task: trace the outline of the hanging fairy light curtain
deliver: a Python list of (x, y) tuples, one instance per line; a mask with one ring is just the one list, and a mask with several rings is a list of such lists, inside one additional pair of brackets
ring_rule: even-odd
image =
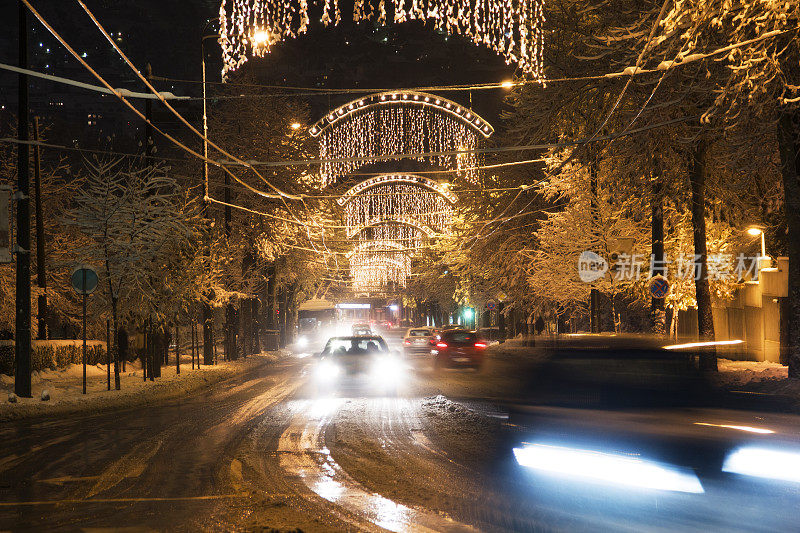
[(387, 220), (407, 217), (422, 226), (428, 227), (440, 233), (446, 231), (450, 224), (452, 217), (452, 207), (449, 201), (444, 198), (439, 194), (414, 185), (400, 184), (390, 184), (372, 188), (356, 196), (346, 204), (344, 211), (345, 224), (350, 233), (376, 220)]
[(415, 251), (427, 235), (415, 226), (393, 222), (385, 222), (361, 230), (354, 241), (354, 248), (349, 257), (351, 277), (354, 289), (360, 292), (380, 292), (390, 287), (405, 287), (407, 279), (411, 273), (411, 262)]
[(385, 243), (377, 241), (364, 246), (357, 247), (356, 251), (349, 257), (352, 283), (354, 289), (358, 292), (380, 292), (390, 287), (399, 288), (405, 287), (407, 279), (411, 272), (411, 258), (405, 251), (399, 250), (395, 251)]
[(322, 186), (327, 186), (342, 176), (373, 162), (399, 159), (400, 155), (449, 170), (455, 170), (458, 175), (474, 183), (478, 177), (479, 156), (475, 151), (481, 138), (488, 138), (495, 132), (490, 124), (473, 111), (443, 97), (416, 91), (389, 91), (370, 95), (347, 103), (329, 112), (309, 129), (309, 134), (319, 138)]
[[(543, 80), (543, 46), (544, 0), (355, 0), (352, 17), (355, 22), (368, 21), (386, 24), (391, 12), (395, 23), (415, 20), (432, 21), (436, 29), (449, 34), (463, 35), (479, 46), (485, 46), (499, 54), (509, 63), (516, 63), (522, 71), (537, 80)], [(340, 24), (344, 16), (351, 16), (342, 12), (340, 0), (222, 0), (220, 8), (220, 42), (223, 54), (223, 78), (246, 62), (249, 56), (261, 56), (270, 52), (273, 45), (281, 41), (294, 38), (306, 32), (311, 22), (311, 11), (321, 13), (319, 21), (325, 26)]]

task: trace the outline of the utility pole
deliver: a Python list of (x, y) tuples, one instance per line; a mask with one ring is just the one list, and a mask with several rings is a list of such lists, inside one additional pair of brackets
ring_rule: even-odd
[[(18, 189), (16, 194), (17, 206), (17, 232), (16, 255), (17, 260), (16, 281), (15, 359), (15, 394), (20, 397), (31, 397), (31, 338), (30, 325), (31, 303), (30, 255), (29, 144), (29, 127), (28, 77), (24, 74), (19, 74), (18, 123), (18, 138), (20, 142), (18, 149)], [(20, 0), (19, 5), (19, 68), (28, 69), (28, 36), (26, 7)]]
[[(41, 171), (41, 159), (40, 148), (38, 144), (34, 148), (34, 178), (35, 200), (36, 228), (37, 262), (37, 284), (43, 293), (39, 295), (37, 308), (38, 316), (37, 338), (43, 340), (48, 339), (47, 324), (48, 309), (45, 252), (46, 237), (44, 229), (44, 220), (42, 202)], [(40, 141), (38, 116), (34, 116), (34, 141)]]
[[(215, 36), (205, 35), (201, 39), (200, 45), (201, 53), (202, 79), (203, 111), (203, 132), (204, 136), (203, 145), (204, 154), (203, 171), (203, 187), (202, 218), (207, 220), (208, 215), (209, 189), (208, 146), (207, 94), (206, 87), (206, 70), (204, 44), (207, 39)], [(213, 364), (214, 360), (213, 331), (213, 311), (209, 302), (204, 300), (201, 305), (203, 336), (203, 354), (204, 364), (209, 365)], [(212, 246), (208, 240), (208, 256), (211, 256), (210, 250)], [(199, 369), (199, 350), (198, 350), (197, 359)]]

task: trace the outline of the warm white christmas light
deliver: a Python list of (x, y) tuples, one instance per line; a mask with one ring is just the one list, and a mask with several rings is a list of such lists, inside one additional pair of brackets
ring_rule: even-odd
[[(538, 80), (543, 80), (543, 44), (544, 0), (477, 0), (466, 2), (462, 0), (378, 0), (376, 9), (372, 0), (355, 0), (352, 17), (355, 22), (373, 21), (383, 25), (387, 23), (389, 9), (393, 10), (395, 23), (416, 20), (431, 21), (436, 29), (446, 33), (463, 35), (478, 45), (487, 47), (505, 58), (506, 62), (517, 64), (523, 72)], [(286, 0), (223, 0), (220, 9), (220, 42), (223, 53), (223, 77), (243, 64), (251, 56), (264, 56), (276, 42), (297, 37), (306, 32), (311, 21), (309, 13), (310, 8), (321, 11), (320, 23), (326, 26), (339, 24), (343, 18), (339, 0), (310, 0)], [(261, 44), (253, 37), (258, 34), (270, 36)]]
[(335, 182), (340, 177), (370, 163), (397, 159), (402, 156), (455, 172), (461, 177), (475, 184), (478, 177), (479, 156), (476, 152), (479, 139), (490, 136), (494, 131), (491, 125), (473, 111), (436, 95), (409, 91), (388, 91), (353, 101), (329, 112), (308, 131), (319, 139), (321, 166), (320, 172), (323, 187)]
[(457, 197), (450, 191), (448, 186), (439, 183), (423, 176), (407, 174), (385, 174), (387, 175), (378, 176), (364, 180), (347, 190), (336, 202), (340, 205), (344, 205), (362, 192), (374, 187), (381, 185), (398, 184), (398, 183), (419, 185), (437, 193), (452, 203), (457, 202)]

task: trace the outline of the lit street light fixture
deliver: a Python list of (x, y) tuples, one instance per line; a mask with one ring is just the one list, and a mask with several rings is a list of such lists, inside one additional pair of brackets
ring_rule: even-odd
[(756, 237), (760, 235), (761, 239), (761, 256), (760, 254), (761, 259), (767, 259), (768, 257), (765, 250), (765, 238), (763, 229), (759, 227), (754, 226), (747, 229), (747, 233), (752, 236)]

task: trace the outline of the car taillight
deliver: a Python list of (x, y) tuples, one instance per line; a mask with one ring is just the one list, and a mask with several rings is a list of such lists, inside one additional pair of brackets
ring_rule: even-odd
[(474, 346), (477, 348), (485, 348), (487, 347), (486, 343), (480, 342), (476, 342)]
[(404, 345), (411, 345), (411, 341), (410, 339), (406, 339), (405, 341), (404, 339)]
[(443, 342), (440, 342), (436, 344), (437, 349), (438, 348), (447, 348), (448, 346), (447, 344)]

